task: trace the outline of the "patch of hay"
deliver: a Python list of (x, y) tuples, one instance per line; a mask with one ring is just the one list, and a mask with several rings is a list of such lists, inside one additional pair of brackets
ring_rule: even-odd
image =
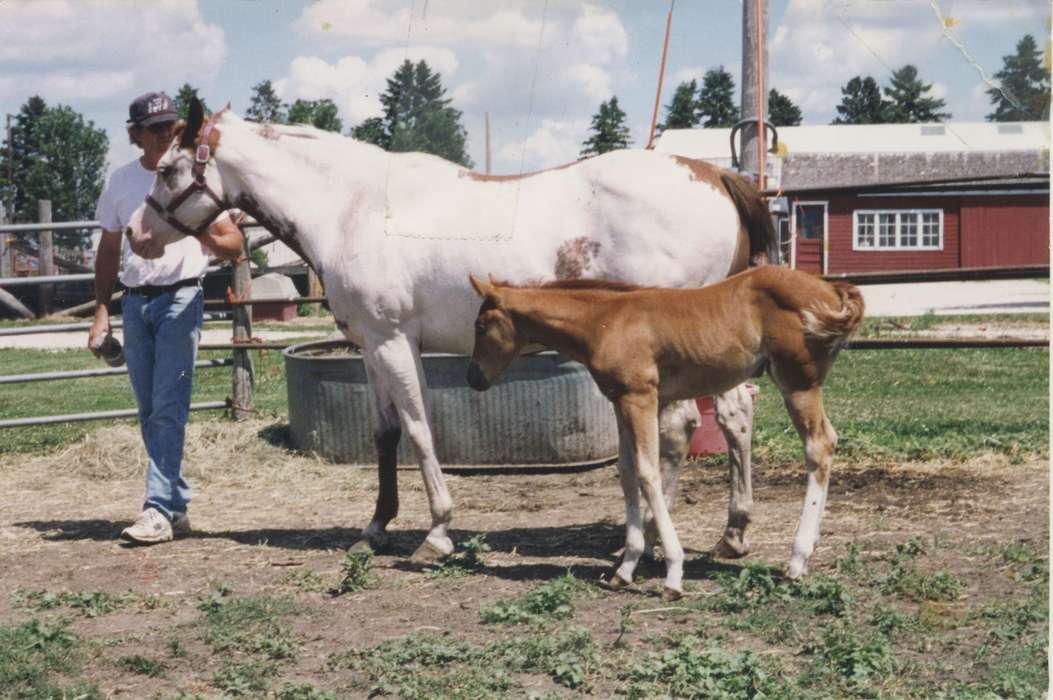
[[(184, 473), (190, 482), (233, 484), (252, 483), (256, 484), (293, 483), (314, 475), (348, 467), (328, 463), (314, 455), (294, 451), (273, 436), (283, 434), (283, 426), (267, 420), (250, 420), (242, 422), (217, 420), (194, 422), (188, 425), (184, 456)], [(138, 426), (113, 425), (99, 428), (61, 450), (42, 455), (20, 455), (0, 459), (0, 469), (9, 474), (17, 472), (43, 482), (59, 476), (104, 481), (140, 480), (144, 475), (147, 459)]]

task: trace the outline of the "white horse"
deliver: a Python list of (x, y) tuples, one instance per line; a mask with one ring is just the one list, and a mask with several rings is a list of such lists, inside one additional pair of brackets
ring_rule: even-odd
[[(422, 351), (471, 354), (478, 301), (467, 277), (498, 271), (511, 283), (554, 279), (605, 278), (643, 285), (702, 286), (746, 268), (752, 257), (763, 261), (775, 239), (767, 210), (754, 189), (741, 178), (696, 160), (636, 150), (614, 152), (547, 171), (520, 176), (485, 176), (427, 154), (386, 152), (375, 146), (307, 127), (275, 126), (244, 121), (226, 109), (206, 121), (195, 99), (188, 122), (158, 164), (156, 183), (128, 234), (134, 250), (148, 257), (159, 255), (164, 245), (201, 230), (224, 208), (237, 207), (249, 213), (311, 264), (323, 281), (338, 328), (364, 351), (379, 466), (379, 487), (374, 516), (355, 547), (384, 546), (387, 526), (398, 512), (396, 460), (398, 442), (404, 433), (411, 440), (424, 480), (432, 518), (431, 530), (414, 555), (415, 561), (434, 561), (454, 551), (447, 530), (452, 518), (452, 502), (436, 457), (424, 402), (425, 383), (420, 356)], [(716, 398), (718, 420), (729, 442), (730, 500), (728, 525), (715, 550), (719, 556), (742, 556), (749, 550), (744, 535), (752, 505), (749, 456), (753, 404), (744, 387), (738, 387)], [(678, 467), (698, 412), (686, 401), (662, 413), (663, 461), (666, 499), (672, 504)]]

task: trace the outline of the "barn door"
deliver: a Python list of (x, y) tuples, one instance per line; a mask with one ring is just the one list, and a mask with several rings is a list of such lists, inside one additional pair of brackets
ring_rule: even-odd
[(795, 232), (795, 268), (820, 274), (825, 273), (825, 248), (827, 235), (827, 202), (797, 202), (793, 210), (793, 228)]

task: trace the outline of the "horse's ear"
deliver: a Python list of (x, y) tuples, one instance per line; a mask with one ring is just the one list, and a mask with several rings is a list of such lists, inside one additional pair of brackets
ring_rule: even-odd
[(492, 290), (491, 286), (475, 277), (473, 274), (469, 274), (469, 280), (472, 286), (478, 295), (485, 298)]
[(180, 145), (183, 148), (191, 148), (195, 141), (204, 121), (204, 109), (200, 100), (195, 95), (191, 100), (189, 107), (189, 114), (186, 127), (183, 131), (181, 136)]

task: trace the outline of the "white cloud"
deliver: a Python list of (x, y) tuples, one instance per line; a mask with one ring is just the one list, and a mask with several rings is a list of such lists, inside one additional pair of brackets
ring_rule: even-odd
[(296, 99), (314, 100), (328, 98), (336, 103), (348, 127), (369, 117), (378, 116), (382, 112), (379, 97), (386, 87), (386, 80), (404, 60), (416, 61), (425, 60), (432, 68), (443, 76), (444, 84), (448, 84), (448, 78), (456, 73), (459, 63), (451, 50), (440, 48), (417, 47), (406, 50), (394, 49), (382, 51), (368, 61), (356, 56), (346, 56), (332, 64), (319, 57), (298, 57), (291, 63), (288, 76), (274, 82), (274, 89), (284, 101), (291, 102)]
[(907, 63), (924, 66), (926, 60), (939, 46), (940, 28), (927, 3), (877, 2), (827, 2), (823, 0), (790, 0), (780, 25), (774, 29), (770, 50), (771, 85), (787, 95), (795, 95), (808, 123), (825, 122), (831, 119), (840, 100), (840, 86), (856, 75), (871, 75), (883, 84), (891, 71)]
[(507, 166), (505, 172), (525, 172), (552, 167), (576, 160), (586, 137), (589, 126), (589, 120), (573, 120), (561, 121), (544, 119), (539, 127), (524, 140), (509, 139), (499, 146), (496, 154)]
[(0, 85), (0, 98), (21, 99), (30, 94), (40, 93), (50, 102), (104, 100), (119, 95), (130, 96), (145, 90), (176, 86), (187, 80), (199, 85), (216, 74), (227, 58), (224, 30), (203, 20), (196, 2), (176, 1), (141, 3), (105, 0), (89, 3), (66, 0), (43, 0), (36, 2), (0, 2), (0, 73), (8, 76)]
[(372, 0), (320, 0), (306, 8), (295, 27), (307, 37), (335, 43), (350, 40), (371, 45), (412, 42), (445, 45), (470, 44), (521, 47), (536, 44), (540, 19), (525, 16), (532, 6), (525, 2), (502, 3), (498, 8), (485, 3), (458, 1), (435, 3), (413, 3), (412, 10), (404, 4), (397, 5)]

